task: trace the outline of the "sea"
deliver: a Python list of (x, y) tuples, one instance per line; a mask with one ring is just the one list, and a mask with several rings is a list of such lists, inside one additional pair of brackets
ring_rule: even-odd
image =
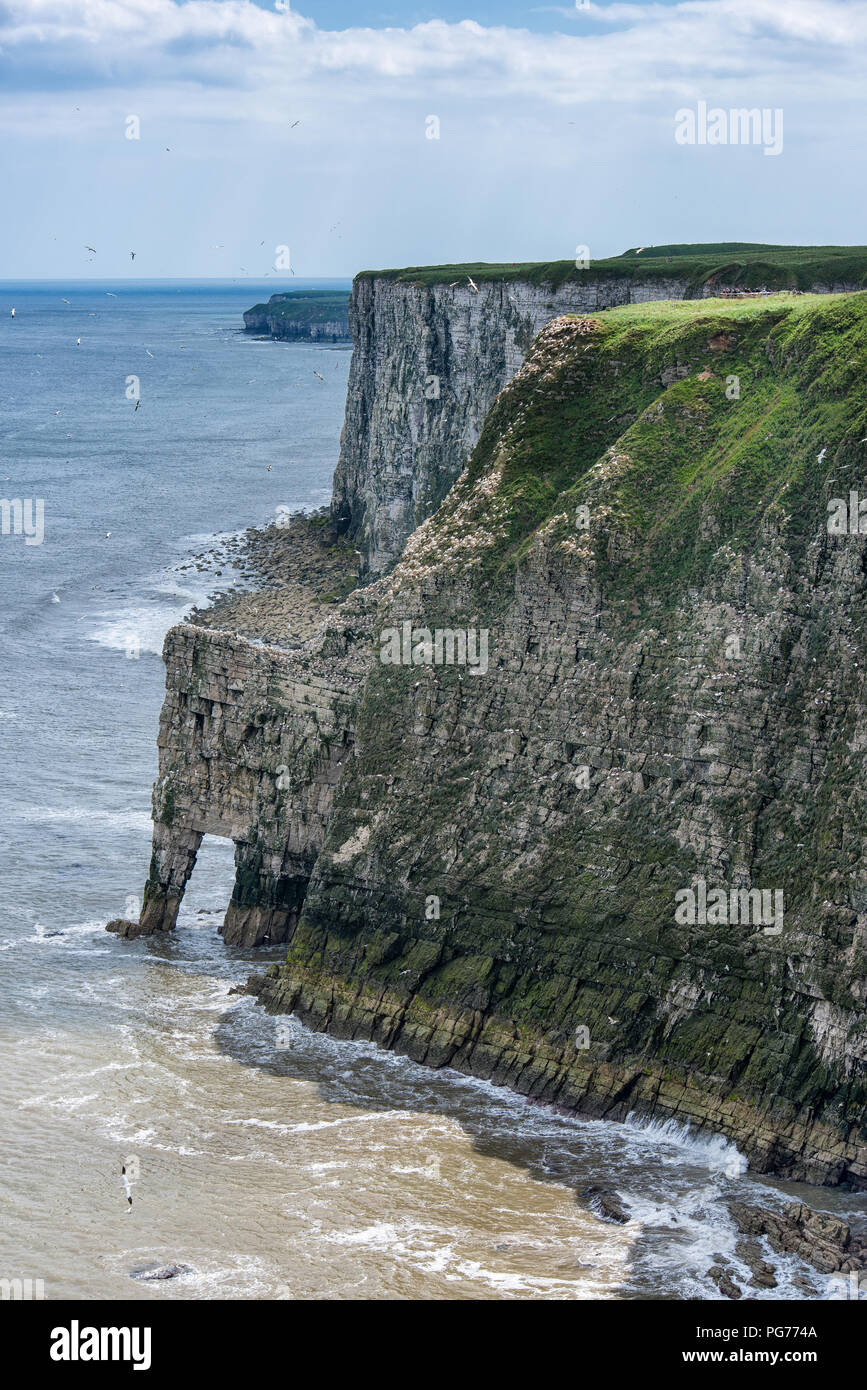
[[(285, 507), (309, 511), (329, 501), (347, 388), (349, 347), (280, 343), (243, 333), (242, 311), (275, 291), (273, 281), (0, 282), (0, 497), (24, 502), (22, 529), (0, 535), (0, 736), (3, 750), (0, 848), (0, 1280), (31, 1280), (47, 1299), (709, 1300), (723, 1297), (707, 1270), (722, 1257), (752, 1298), (828, 1299), (837, 1287), (793, 1256), (773, 1257), (779, 1283), (773, 1291), (749, 1286), (727, 1202), (731, 1197), (775, 1207), (794, 1197), (864, 1226), (866, 1197), (754, 1175), (733, 1143), (674, 1123), (608, 1123), (565, 1116), (475, 1079), (422, 1067), (368, 1044), (339, 1041), (272, 1017), (231, 989), (282, 951), (227, 948), (217, 931), (233, 885), (230, 844), (206, 838), (173, 935), (127, 942), (104, 932), (108, 919), (137, 913), (150, 854), (150, 802), (164, 674), (160, 652), (166, 629), (234, 579), (232, 542)], [(623, 1225), (604, 1219), (588, 1187), (615, 1191), (630, 1215)], [(348, 288), (349, 282), (297, 281), (297, 288)], [(144, 1277), (170, 1266), (180, 1271), (168, 1280)]]

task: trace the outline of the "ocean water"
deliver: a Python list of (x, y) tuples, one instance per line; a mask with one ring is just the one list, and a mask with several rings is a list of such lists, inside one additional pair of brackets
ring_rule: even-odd
[[(350, 363), (347, 349), (259, 341), (240, 332), (242, 311), (275, 287), (249, 283), (0, 284), (0, 496), (44, 501), (44, 541), (28, 546), (24, 535), (0, 535), (0, 733), (3, 749), (3, 817), (0, 823), (0, 1277), (42, 1279), (47, 1298), (719, 1299), (706, 1271), (719, 1253), (733, 1260), (737, 1237), (724, 1204), (731, 1195), (776, 1205), (791, 1195), (862, 1222), (865, 1198), (754, 1177), (732, 1144), (673, 1125), (605, 1124), (560, 1116), (482, 1082), (425, 1069), (368, 1045), (336, 1041), (266, 1015), (230, 988), (280, 952), (227, 949), (216, 932), (232, 887), (231, 845), (206, 839), (174, 935), (130, 944), (104, 932), (107, 919), (137, 911), (150, 851), (150, 789), (156, 770), (155, 738), (164, 678), (159, 653), (167, 626), (233, 578), (220, 547), (246, 527), (273, 519), (277, 505), (313, 508), (329, 500)], [(752, 1297), (793, 1297), (828, 1296), (829, 1284), (794, 1258), (775, 1259), (781, 1285)], [(591, 1183), (617, 1190), (632, 1215), (626, 1226), (603, 1221), (580, 1191)], [(188, 1267), (171, 1282), (141, 1283), (132, 1273), (169, 1262)], [(119, 1174), (124, 1160), (134, 1174), (130, 1209)]]

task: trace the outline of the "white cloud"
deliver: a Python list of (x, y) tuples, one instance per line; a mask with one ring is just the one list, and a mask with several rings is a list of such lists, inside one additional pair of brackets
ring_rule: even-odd
[(820, 78), (833, 79), (835, 97), (862, 97), (864, 85), (860, 47), (867, 36), (867, 5), (861, 0), (686, 0), (678, 5), (618, 4), (592, 8), (596, 29), (583, 33), (564, 21), (562, 35), (436, 20), (407, 28), (324, 30), (293, 10), (267, 10), (242, 0), (44, 0), (12, 0), (0, 9), (0, 58), (16, 89), (47, 92), (58, 86), (212, 86), (241, 93), (333, 84), (373, 89), (379, 99), (440, 91), (478, 99), (530, 98), (556, 104), (635, 100), (669, 92), (675, 99), (696, 94), (716, 99), (779, 100), (783, 94), (808, 93)]

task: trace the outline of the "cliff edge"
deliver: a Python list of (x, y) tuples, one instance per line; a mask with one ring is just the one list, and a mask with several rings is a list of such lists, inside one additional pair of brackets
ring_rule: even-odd
[(334, 478), (332, 509), (335, 520), (361, 551), (361, 574), (368, 579), (387, 572), (397, 560), (411, 532), (436, 509), (462, 471), (496, 397), (516, 373), (538, 332), (556, 316), (572, 313), (587, 315), (630, 304), (787, 290), (791, 292), (851, 292), (867, 287), (867, 248), (787, 247), (738, 243), (643, 247), (605, 260), (540, 263), (452, 265), (363, 272), (354, 281), (348, 319), (354, 345), (340, 455)]

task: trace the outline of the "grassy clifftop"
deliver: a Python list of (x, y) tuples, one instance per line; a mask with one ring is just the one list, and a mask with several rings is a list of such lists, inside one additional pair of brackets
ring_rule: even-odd
[[(544, 331), (531, 358), (491, 411), (467, 471), (444, 504), (436, 530), (458, 517), (457, 531), (473, 537), (476, 558), (480, 535), (492, 541), (480, 562), (489, 576), (521, 560), (538, 529), (549, 522), (564, 539), (575, 534), (575, 508), (584, 504), (605, 518), (592, 532), (613, 590), (626, 592), (632, 585), (664, 591), (698, 581), (724, 538), (739, 548), (752, 544), (772, 517), (799, 553), (825, 519), (827, 477), (839, 476), (842, 491), (861, 480), (856, 467), (866, 459), (867, 401), (860, 386), (867, 371), (867, 294), (726, 300), (661, 301), (609, 310), (589, 320), (561, 318)], [(491, 530), (491, 493), (478, 485), (494, 470), (499, 524)], [(629, 537), (628, 552), (612, 564), (608, 558), (615, 532)]]
[(602, 276), (621, 279), (663, 279), (678, 276), (686, 277), (694, 293), (710, 282), (731, 287), (810, 290), (813, 286), (843, 286), (867, 287), (867, 247), (793, 247), (746, 243), (719, 243), (711, 244), (683, 244), (631, 249), (619, 256), (591, 261), (588, 269), (577, 270), (573, 260), (521, 263), (470, 263), (362, 272), (358, 278), (374, 278), (430, 286), (465, 282), (470, 275), (476, 283), (518, 280), (556, 288), (567, 281), (593, 280)]

